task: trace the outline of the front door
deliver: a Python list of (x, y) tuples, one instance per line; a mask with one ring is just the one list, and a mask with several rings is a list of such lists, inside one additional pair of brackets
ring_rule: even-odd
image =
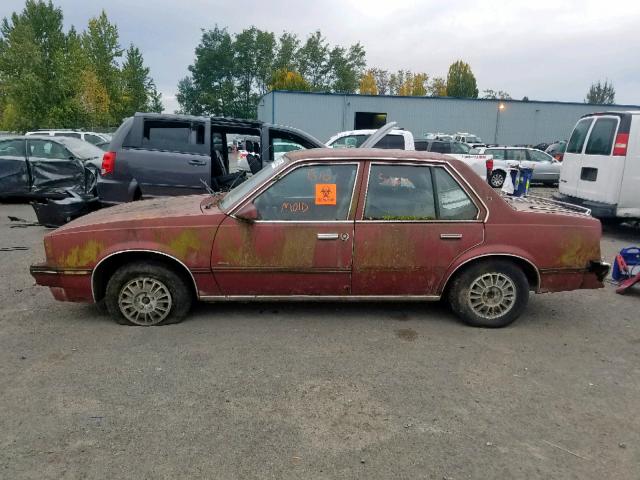
[(437, 294), (438, 287), (446, 270), (456, 257), (483, 240), (483, 224), (480, 218), (481, 209), (476, 206), (448, 170), (440, 166), (397, 164), (374, 164), (370, 166), (366, 196), (360, 219), (356, 222), (355, 231), (354, 262), (352, 283), (354, 295), (388, 296), (421, 296)]
[(216, 280), (223, 294), (231, 296), (243, 295), (258, 296), (298, 295), (325, 296), (349, 294), (351, 289), (351, 275), (354, 226), (352, 199), (358, 171), (358, 163), (336, 163), (302, 165), (276, 177), (270, 185), (243, 203), (253, 202), (260, 220), (250, 223), (228, 215), (219, 228), (214, 241), (211, 265)]
[(85, 168), (83, 162), (75, 157), (65, 146), (52, 140), (32, 139), (27, 139), (27, 148), (28, 163), (31, 176), (31, 194), (46, 194), (57, 193), (63, 195), (68, 188), (80, 193), (85, 193)]

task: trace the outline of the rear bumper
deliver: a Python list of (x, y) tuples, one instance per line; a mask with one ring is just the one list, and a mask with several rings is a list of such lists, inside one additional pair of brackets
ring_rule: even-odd
[(590, 209), (593, 217), (600, 218), (612, 218), (617, 216), (617, 205), (608, 204), (600, 202), (593, 201), (571, 196), (557, 192), (553, 194), (553, 198), (559, 201), (576, 205)]
[(604, 287), (603, 280), (608, 274), (611, 268), (608, 263), (600, 261), (591, 261), (586, 268), (582, 268), (540, 269), (540, 286), (537, 292), (542, 293), (570, 291), (582, 289), (598, 289)]
[(60, 301), (83, 302), (93, 303), (93, 298), (91, 286), (91, 276), (92, 270), (86, 269), (61, 269), (47, 265), (43, 263), (30, 266), (30, 272), (38, 285), (49, 287), (54, 298)]
[(595, 274), (599, 282), (602, 282), (609, 273), (611, 269), (611, 265), (609, 263), (600, 261), (596, 262), (597, 261), (591, 261), (588, 268), (588, 272)]

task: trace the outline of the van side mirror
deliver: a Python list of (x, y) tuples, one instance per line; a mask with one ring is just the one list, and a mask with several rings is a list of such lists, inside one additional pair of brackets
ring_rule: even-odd
[(255, 222), (255, 221), (260, 219), (259, 213), (253, 202), (249, 202), (240, 208), (234, 215), (237, 219), (251, 223)]

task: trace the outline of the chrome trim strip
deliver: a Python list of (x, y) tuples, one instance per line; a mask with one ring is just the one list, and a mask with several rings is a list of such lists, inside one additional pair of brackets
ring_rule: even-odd
[(257, 301), (289, 301), (293, 302), (298, 301), (327, 301), (338, 302), (342, 301), (346, 302), (355, 301), (396, 301), (400, 302), (411, 301), (438, 301), (441, 297), (438, 295), (345, 295), (225, 295), (219, 296), (202, 296), (198, 299), (205, 302), (230, 301), (248, 302)]
[(88, 275), (93, 271), (90, 269), (60, 269), (45, 267), (30, 267), (30, 273), (33, 274), (61, 275)]
[(94, 287), (94, 279), (95, 273), (99, 266), (107, 259), (120, 254), (131, 252), (140, 252), (158, 254), (170, 258), (180, 264), (189, 274), (192, 280), (196, 296), (199, 300), (200, 296), (199, 291), (194, 277), (191, 271), (182, 261), (175, 257), (169, 254), (159, 251), (155, 250), (143, 249), (127, 249), (114, 252), (106, 256), (99, 261), (94, 267), (91, 273), (91, 287), (92, 297), (95, 303), (96, 301)]
[(456, 267), (446, 278), (441, 284), (443, 291), (450, 279), (461, 267), (470, 262), (481, 258), (505, 256), (517, 258), (523, 260), (533, 267), (537, 277), (537, 281), (536, 292), (538, 292), (540, 288), (541, 284), (541, 276), (540, 271), (531, 261), (524, 257), (517, 255), (509, 253), (490, 253), (473, 257), (463, 262)]
[(213, 267), (212, 271), (215, 273), (219, 273), (223, 272), (230, 273), (259, 274), (270, 273), (307, 274), (325, 274), (329, 273), (350, 274), (352, 270), (350, 266), (342, 269), (338, 268), (325, 267), (313, 268), (301, 268), (279, 267), (259, 267), (251, 266), (247, 267), (243, 266), (220, 266), (218, 267)]
[(463, 235), (459, 233), (442, 233), (444, 234), (440, 234), (440, 238), (443, 239), (462, 239)]

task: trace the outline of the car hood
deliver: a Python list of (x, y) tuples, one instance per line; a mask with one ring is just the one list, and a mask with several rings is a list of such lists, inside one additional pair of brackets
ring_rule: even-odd
[(79, 230), (100, 230), (125, 227), (130, 228), (138, 228), (146, 226), (176, 225), (176, 223), (182, 223), (187, 216), (190, 223), (206, 222), (211, 225), (211, 215), (225, 216), (217, 207), (213, 206), (207, 209), (201, 209), (201, 204), (211, 198), (207, 195), (190, 195), (192, 196), (168, 197), (132, 202), (102, 209), (79, 218), (57, 229), (55, 233), (66, 233)]

